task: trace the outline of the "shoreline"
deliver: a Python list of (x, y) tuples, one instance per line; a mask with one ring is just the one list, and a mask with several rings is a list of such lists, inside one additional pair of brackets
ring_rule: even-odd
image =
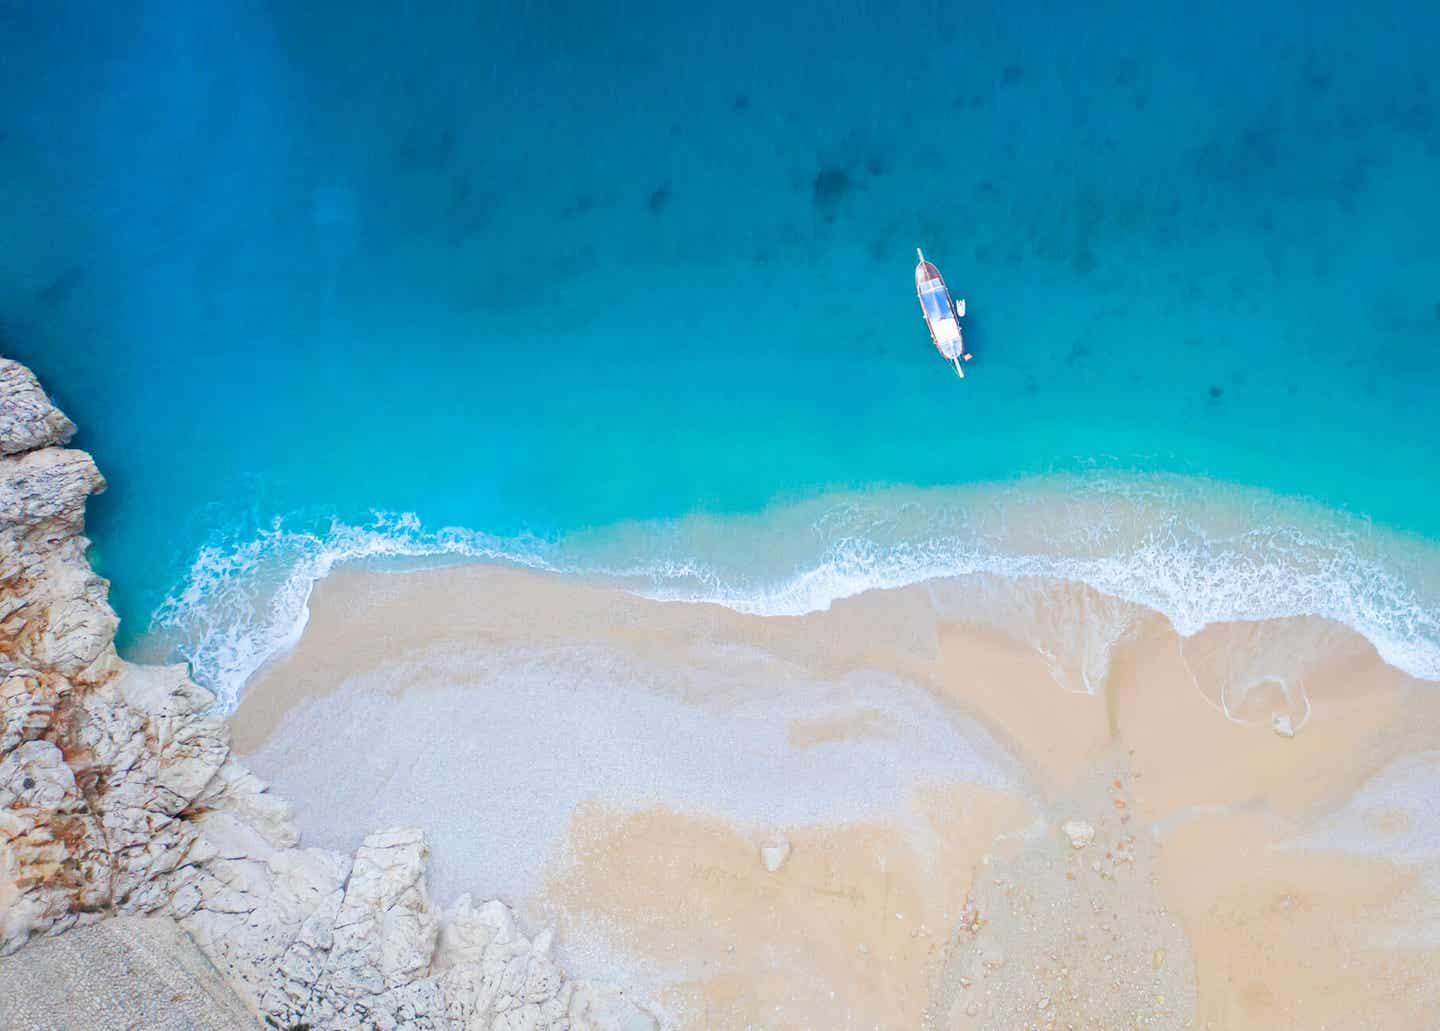
[[(90, 567), (84, 535), (86, 500), (107, 485), (89, 454), (65, 447), (77, 429), (48, 399), (32, 374), (17, 363), (0, 358), (0, 546), (10, 571), (0, 583), (0, 599), (9, 615), (0, 633), (0, 957), (25, 950), (14, 971), (29, 990), (0, 1000), (0, 1023), (40, 1008), (64, 1023), (93, 1024), (97, 1014), (142, 1013), (157, 991), (169, 999), (171, 1022), (316, 1028), (558, 1025), (597, 1031), (655, 1031), (656, 1020), (619, 987), (570, 979), (552, 957), (553, 933), (527, 937), (516, 929), (514, 912), (496, 899), (475, 905), (467, 893), (445, 912), (433, 903), (427, 884), (429, 847), (424, 833), (408, 822), (367, 833), (353, 850), (300, 849), (291, 806), (237, 760), (212, 694), (188, 679), (185, 667), (127, 663), (115, 651), (116, 616), (108, 603), (109, 584)], [(73, 998), (75, 962), (87, 969), (125, 969), (132, 975), (102, 999)], [(35, 941), (77, 931), (53, 948)], [(501, 978), (523, 995), (497, 993)]]
[[(297, 804), (299, 826), (328, 846), (396, 804), (425, 815), (437, 847), (436, 894), (496, 889), (527, 921), (558, 928), (567, 966), (638, 987), (671, 1027), (740, 1027), (781, 1009), (799, 1024), (972, 1027), (1025, 1018), (1043, 998), (1084, 1025), (1141, 1009), (1157, 1020), (1218, 1020), (1226, 1027), (1306, 1026), (1332, 1006), (1358, 1005), (1365, 982), (1331, 969), (1342, 953), (1396, 992), (1375, 1006), (1399, 1016), (1440, 999), (1402, 972), (1440, 959), (1440, 947), (1405, 915), (1429, 890), (1411, 855), (1386, 855), (1387, 831), (1372, 835), (1369, 853), (1298, 845), (1395, 767), (1440, 742), (1440, 695), (1383, 662), (1357, 634), (1315, 617), (1219, 625), (1182, 639), (1164, 618), (1075, 584), (958, 579), (861, 594), (805, 616), (750, 616), (721, 606), (649, 600), (619, 589), (494, 566), (465, 565), (395, 574), (344, 568), (315, 586), (309, 625), (294, 649), (262, 670), (229, 720), (235, 749)], [(1300, 897), (1319, 951), (1270, 911)], [(465, 813), (503, 814), (487, 855)], [(1235, 980), (1237, 954), (1257, 956), (1265, 990)], [(1071, 848), (1061, 826), (1075, 819), (1095, 827), (1095, 844)], [(1358, 953), (1358, 911), (1368, 937), (1422, 945)], [(1376, 826), (1414, 826), (1406, 796)], [(506, 723), (534, 728), (523, 752), (505, 745)], [(400, 754), (422, 757), (372, 777), (362, 767)], [(1115, 991), (1090, 995), (1074, 978), (1123, 982)], [(584, 714), (555, 735), (545, 728), (566, 708)], [(1116, 919), (1093, 921), (1089, 903), (1104, 895)], [(1073, 689), (1087, 666), (1100, 684), (1093, 694)], [(1299, 710), (1309, 714), (1279, 731), (1271, 717)], [(1046, 965), (1046, 940), (1070, 958)], [(1085, 942), (1118, 934), (1097, 956)], [(1216, 905), (1240, 921), (1215, 925)], [(503, 806), (517, 793), (533, 808)]]
[(757, 512), (617, 524), (544, 539), (497, 537), (465, 528), (427, 526), (414, 514), (386, 514), (363, 526), (337, 523), (313, 532), (276, 525), (253, 539), (211, 542), (159, 608), (138, 648), (141, 654), (183, 656), (229, 711), (254, 671), (290, 646), (304, 625), (310, 594), (326, 577), (349, 568), (432, 568), (437, 565), (498, 564), (628, 589), (644, 597), (719, 604), (745, 614), (803, 615), (866, 592), (977, 574), (1004, 580), (1057, 579), (1083, 583), (1108, 596), (1161, 612), (1189, 636), (1214, 623), (1318, 615), (1348, 626), (1369, 640), (1388, 661), (1414, 675), (1440, 681), (1440, 545), (1305, 500), (1195, 476), (1094, 474), (1090, 476), (1058, 474), (948, 488), (880, 488), (779, 501)]

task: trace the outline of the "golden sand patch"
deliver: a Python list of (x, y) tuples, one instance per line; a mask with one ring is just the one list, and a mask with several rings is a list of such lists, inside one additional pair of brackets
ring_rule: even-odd
[(787, 740), (791, 748), (799, 749), (810, 748), (829, 743), (863, 738), (882, 739), (896, 738), (898, 729), (894, 718), (881, 711), (871, 709), (852, 714), (792, 720), (787, 729)]
[[(941, 619), (924, 587), (871, 592), (810, 616), (760, 619), (713, 606), (657, 603), (612, 590), (507, 570), (470, 567), (398, 576), (343, 572), (317, 586), (311, 623), (297, 649), (258, 676), (231, 722), (241, 752), (265, 742), (294, 706), (380, 668), (387, 692), (411, 688), (401, 671), (457, 644), (483, 651), (543, 643), (604, 646), (678, 672), (652, 689), (711, 713), (781, 695), (802, 678), (892, 677), (940, 700), (939, 720), (974, 718), (1012, 757), (1014, 793), (958, 784), (917, 786), (902, 805), (832, 826), (751, 828), (700, 812), (579, 805), (535, 898), (510, 900), (539, 922), (556, 922), (562, 942), (603, 939), (604, 952), (655, 971), (655, 999), (686, 1028), (1039, 1028), (1141, 1026), (1227, 1029), (1424, 1026), (1440, 1005), (1431, 867), (1294, 847), (1393, 761), (1440, 748), (1440, 692), (1385, 665), (1357, 635), (1319, 619), (1219, 626), (1184, 641), (1160, 615), (1125, 612), (1124, 633), (1062, 634), (1090, 650), (1077, 658), (1043, 635), (1074, 612), (1118, 613), (1070, 584), (1052, 614), (1032, 586), (1015, 622)], [(814, 756), (859, 741), (868, 748), (897, 747), (890, 715), (866, 702), (786, 714), (784, 747)], [(1425, 832), (1407, 810), (1383, 807), (1360, 814), (1370, 853)], [(1105, 671), (1093, 695), (1065, 690), (1055, 672), (1056, 668)], [(1079, 848), (1060, 829), (1068, 819), (1095, 831)]]
[(1182, 919), (1195, 953), (1201, 1005), (1199, 1025), (1230, 1029), (1396, 1028), (1416, 1026), (1417, 1015), (1440, 1013), (1440, 948), (1380, 947), (1390, 930), (1405, 927), (1405, 900), (1418, 890), (1416, 875), (1386, 862), (1343, 854), (1302, 852), (1281, 847), (1290, 828), (1259, 817), (1195, 818), (1169, 837), (1159, 869), (1162, 893)]
[[(541, 908), (561, 931), (607, 928), (615, 947), (674, 973), (663, 1002), (687, 1027), (719, 1029), (755, 1027), (914, 1028), (927, 1004), (939, 954), (963, 908), (971, 870), (988, 850), (1004, 847), (1003, 835), (1016, 832), (1031, 820), (1030, 807), (1017, 796), (964, 786), (947, 786), (918, 791), (903, 823), (894, 817), (828, 828), (789, 828), (768, 832), (741, 829), (714, 819), (655, 808), (626, 813), (589, 805), (576, 813), (565, 859), (551, 872)], [(788, 844), (788, 853), (775, 870), (768, 869), (761, 849), (779, 842)]]

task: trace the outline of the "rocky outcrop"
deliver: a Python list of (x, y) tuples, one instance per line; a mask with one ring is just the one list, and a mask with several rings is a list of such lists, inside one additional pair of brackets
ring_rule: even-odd
[(77, 429), (49, 400), (30, 370), (16, 362), (0, 358), (0, 443), (0, 456), (33, 451), (68, 443)]
[(258, 1018), (273, 1027), (488, 1029), (654, 1029), (656, 1021), (618, 990), (567, 979), (551, 957), (549, 931), (529, 940), (500, 901), (474, 907), (467, 895), (442, 914), (427, 895), (425, 837), (413, 827), (372, 833), (353, 857), (299, 846), (291, 810), (231, 755), (224, 721), (211, 714), (212, 698), (179, 667), (144, 667), (120, 661), (112, 644), (117, 621), (107, 602), (108, 584), (92, 572), (85, 557), (84, 504), (105, 483), (87, 453), (62, 448), (75, 430), (21, 365), (0, 359), (0, 955), (12, 953), (30, 939), (119, 914), (159, 914), (177, 920)]

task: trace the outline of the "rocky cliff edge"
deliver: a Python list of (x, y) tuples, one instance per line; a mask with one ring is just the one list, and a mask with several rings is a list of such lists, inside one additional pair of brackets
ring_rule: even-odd
[(122, 661), (113, 647), (118, 620), (107, 602), (108, 584), (86, 562), (85, 503), (106, 484), (88, 453), (64, 447), (76, 431), (24, 366), (0, 358), (0, 956), (16, 951), (30, 939), (121, 914), (167, 915), (177, 921), (262, 1022), (275, 1028), (410, 1028), (493, 1031), (652, 1031), (657, 1022), (619, 989), (568, 979), (550, 956), (550, 932), (527, 939), (503, 902), (475, 905), (467, 895), (442, 913), (428, 896), (425, 875), (428, 848), (420, 830), (403, 827), (373, 832), (353, 856), (300, 847), (291, 809), (231, 755), (224, 721), (211, 713), (213, 697), (190, 680), (184, 666), (148, 667)]

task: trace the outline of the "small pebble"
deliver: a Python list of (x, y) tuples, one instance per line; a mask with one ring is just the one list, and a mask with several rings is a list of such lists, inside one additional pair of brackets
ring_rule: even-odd
[(786, 861), (791, 851), (791, 846), (787, 839), (782, 837), (767, 843), (761, 847), (760, 851), (763, 864), (769, 873), (776, 873)]
[(1078, 850), (1086, 847), (1095, 839), (1095, 828), (1088, 822), (1076, 819), (1065, 821), (1062, 828), (1069, 840), (1072, 847)]

